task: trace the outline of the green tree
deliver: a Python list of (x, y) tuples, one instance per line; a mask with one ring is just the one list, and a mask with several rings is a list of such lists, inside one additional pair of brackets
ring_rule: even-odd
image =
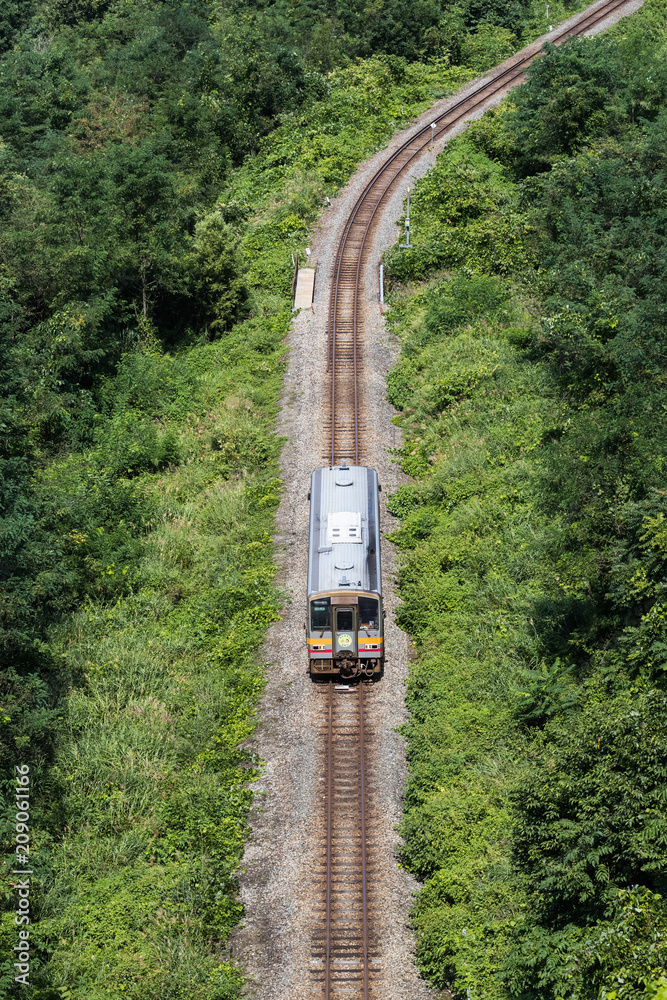
[(218, 333), (226, 329), (247, 311), (248, 291), (241, 269), (236, 241), (230, 226), (217, 213), (207, 217), (198, 223), (195, 229), (191, 262), (194, 278), (194, 297), (198, 305), (202, 319), (214, 333)]
[(518, 171), (525, 174), (547, 169), (555, 157), (577, 151), (593, 136), (618, 133), (626, 117), (621, 103), (616, 100), (617, 88), (623, 87), (623, 64), (617, 49), (606, 39), (598, 39), (593, 45), (587, 40), (575, 40), (560, 48), (547, 44), (541, 57), (533, 62), (529, 70), (527, 84), (515, 94), (516, 110), (512, 123)]

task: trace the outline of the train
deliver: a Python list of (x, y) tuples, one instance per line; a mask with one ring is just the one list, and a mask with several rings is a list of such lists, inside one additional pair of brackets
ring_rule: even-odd
[(350, 680), (357, 678), (380, 678), (384, 668), (384, 611), (382, 602), (379, 512), (379, 493), (381, 489), (376, 471), (371, 467), (349, 465), (344, 461), (340, 464), (314, 470), (311, 477), (306, 632), (310, 676), (314, 679), (335, 678)]

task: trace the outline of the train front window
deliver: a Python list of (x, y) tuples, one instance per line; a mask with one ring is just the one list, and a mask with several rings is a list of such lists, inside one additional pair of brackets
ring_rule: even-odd
[(375, 599), (360, 596), (358, 602), (360, 628), (375, 629), (379, 628), (379, 602)]
[(331, 605), (330, 598), (321, 598), (311, 601), (311, 627), (313, 631), (319, 631), (326, 630), (331, 628)]
[(354, 619), (353, 610), (345, 608), (337, 610), (336, 621), (337, 631), (352, 631), (354, 627)]

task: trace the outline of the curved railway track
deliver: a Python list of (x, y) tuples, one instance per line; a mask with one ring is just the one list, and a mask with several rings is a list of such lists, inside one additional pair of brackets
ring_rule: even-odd
[[(372, 727), (369, 722), (372, 687), (365, 683), (352, 687), (330, 684), (317, 691), (324, 703), (320, 746), (324, 789), (320, 815), (316, 821), (319, 857), (315, 889), (317, 899), (311, 950), (311, 980), (314, 995), (329, 1000), (389, 1000), (379, 993), (381, 947), (374, 918), (381, 904), (373, 889), (375, 824), (372, 803)], [(356, 465), (368, 462), (372, 456), (364, 454), (364, 430), (372, 415), (364, 412), (360, 381), (364, 357), (363, 326), (360, 292), (370, 250), (370, 235), (381, 208), (411, 165), (435, 140), (442, 139), (494, 96), (499, 97), (520, 82), (539, 49), (534, 45), (510, 59), (468, 94), (434, 119), (434, 129), (430, 123), (414, 132), (374, 174), (355, 204), (345, 224), (335, 258), (328, 319), (328, 352), (329, 450), (323, 459), (333, 465), (346, 460)], [(629, 0), (608, 0), (583, 13), (576, 22), (549, 36), (550, 41), (559, 45), (571, 36), (585, 34), (620, 8), (627, 6)]]
[[(418, 130), (377, 170), (358, 199), (345, 225), (335, 258), (328, 321), (328, 383), (330, 449), (325, 459), (333, 465), (345, 459), (355, 464), (363, 463), (363, 432), (369, 415), (363, 413), (360, 397), (360, 375), (363, 362), (363, 343), (360, 337), (361, 317), (359, 294), (364, 269), (369, 253), (369, 236), (379, 210), (409, 166), (435, 141), (443, 138), (491, 98), (501, 94), (522, 82), (527, 68), (538, 53), (519, 53), (483, 81), (469, 94), (434, 119), (434, 130), (429, 123)], [(568, 37), (585, 34), (620, 8), (626, 6), (629, 0), (609, 0), (592, 11), (584, 12), (576, 23), (552, 34), (549, 40), (556, 45), (562, 44)]]

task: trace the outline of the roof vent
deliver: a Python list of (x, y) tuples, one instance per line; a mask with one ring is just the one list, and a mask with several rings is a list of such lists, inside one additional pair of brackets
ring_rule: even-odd
[(362, 543), (361, 530), (361, 514), (358, 512), (333, 512), (328, 514), (327, 523), (327, 543), (331, 545), (345, 543)]
[(354, 568), (354, 562), (345, 562), (341, 561), (340, 563), (338, 562), (335, 563), (335, 569), (342, 570), (348, 570)]
[(354, 481), (351, 479), (339, 478), (335, 481), (337, 486), (343, 487), (352, 486)]

